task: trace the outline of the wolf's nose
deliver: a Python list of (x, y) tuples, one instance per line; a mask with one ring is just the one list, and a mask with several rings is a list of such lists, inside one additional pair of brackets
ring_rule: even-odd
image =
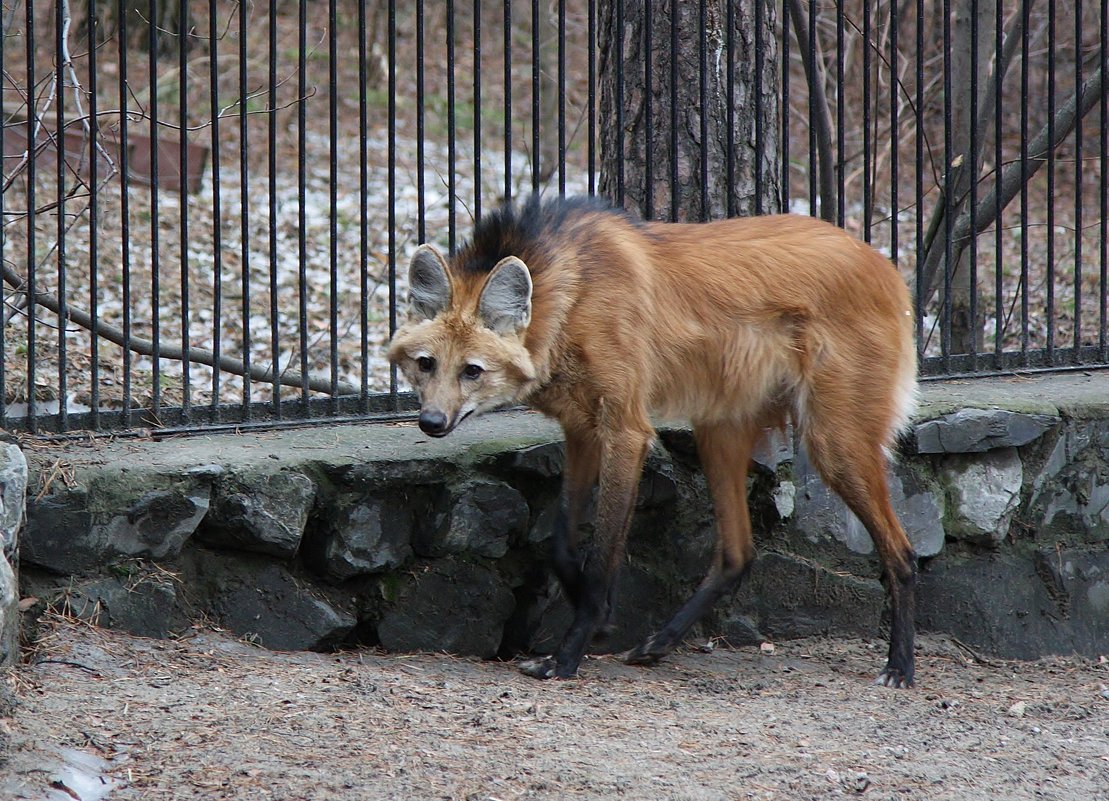
[(421, 411), (418, 423), (421, 430), (425, 433), (434, 436), (440, 436), (446, 433), (448, 422), (446, 415), (442, 411), (436, 410), (425, 410)]

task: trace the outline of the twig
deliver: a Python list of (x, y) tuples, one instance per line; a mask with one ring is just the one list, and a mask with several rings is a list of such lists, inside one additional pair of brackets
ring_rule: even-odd
[(99, 676), (100, 672), (94, 668), (88, 666), (71, 660), (51, 659), (40, 659), (32, 663), (36, 666), (47, 664), (55, 664), (77, 668), (85, 671), (93, 675)]
[[(971, 215), (969, 210), (962, 211), (952, 226), (952, 259), (955, 265), (970, 239), (990, 227), (996, 220), (999, 212), (1019, 193), (1026, 180), (1030, 180), (1046, 162), (1048, 152), (1069, 136), (1079, 121), (1093, 108), (1105, 89), (1101, 66), (1068, 100), (1056, 113), (1051, 124), (1045, 124), (1028, 145), (1028, 161), (1023, 174), (1021, 160), (1012, 161), (1002, 170), (1000, 179), (978, 203), (975, 209), (975, 230), (971, 231)], [(917, 267), (924, 270), (924, 301), (931, 298), (944, 256), (944, 243), (933, 241), (923, 265)], [(1048, 134), (1053, 127), (1054, 141)]]
[[(121, 329), (92, 318), (87, 312), (62, 303), (52, 294), (35, 292), (29, 300), (71, 321), (94, 334), (142, 356), (155, 356), (155, 343), (148, 339), (134, 336), (127, 337)], [(210, 351), (189, 346), (187, 362), (217, 367), (221, 370), (261, 382), (273, 383), (275, 379), (272, 369), (252, 364), (248, 370), (241, 360), (222, 355), (218, 358)], [(182, 346), (158, 343), (157, 357), (178, 361), (186, 361), (185, 350)], [(0, 274), (5, 282), (20, 291), (26, 291), (26, 282), (6, 264), (1, 264)], [(297, 372), (282, 371), (276, 378), (278, 384), (300, 388), (304, 386), (303, 376)], [(309, 390), (329, 394), (332, 390), (331, 379), (309, 378), (307, 385)], [(339, 395), (358, 395), (358, 388), (345, 382), (337, 382)]]
[[(795, 36), (815, 109), (814, 120), (810, 121), (815, 125), (818, 155), (819, 190), (821, 217), (828, 221), (834, 221), (836, 214), (835, 178), (833, 172), (832, 141), (830, 112), (822, 78), (817, 73), (816, 59), (809, 52), (807, 46), (808, 32), (808, 19), (800, 0), (789, 0), (789, 13), (794, 25)], [(814, 44), (819, 48), (819, 38)]]

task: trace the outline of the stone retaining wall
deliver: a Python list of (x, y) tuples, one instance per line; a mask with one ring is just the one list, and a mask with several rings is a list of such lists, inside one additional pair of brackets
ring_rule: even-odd
[[(506, 413), (472, 421), (444, 441), (429, 441), (411, 424), (324, 427), (236, 436), (189, 437), (171, 441), (123, 440), (29, 448), (30, 477), (26, 525), (19, 551), (22, 596), (38, 598), (29, 616), (48, 605), (104, 625), (156, 637), (172, 635), (203, 619), (274, 649), (315, 649), (367, 643), (393, 650), (439, 650), (487, 657), (550, 649), (568, 622), (568, 609), (544, 565), (562, 465), (559, 429), (536, 414)], [(896, 505), (922, 562), (917, 618), (920, 629), (947, 632), (985, 653), (1023, 658), (1071, 651), (1095, 657), (1109, 649), (1109, 372), (1033, 381), (932, 385), (891, 480)], [(719, 636), (736, 645), (820, 633), (878, 635), (885, 601), (868, 536), (785, 435), (760, 454), (749, 485), (760, 559), (739, 594), (716, 610), (697, 635)], [(652, 631), (692, 591), (706, 569), (714, 545), (711, 506), (689, 431), (663, 425), (643, 479), (609, 647), (622, 650)], [(24, 491), (17, 480), (4, 477), (0, 522), (13, 519)], [(15, 595), (0, 563), (0, 623), (15, 619)], [(15, 653), (10, 635), (0, 643), (0, 660)], [(11, 533), (3, 538), (5, 556), (12, 558)]]

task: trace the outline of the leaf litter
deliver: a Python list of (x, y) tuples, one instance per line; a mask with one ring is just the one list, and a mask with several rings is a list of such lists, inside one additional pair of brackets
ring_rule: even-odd
[(104, 799), (369, 799), (382, 798), (491, 799), (577, 798), (791, 799), (865, 795), (874, 798), (985, 799), (1096, 798), (1109, 784), (1109, 702), (1102, 693), (1109, 667), (1092, 659), (1055, 657), (1034, 662), (976, 661), (947, 638), (923, 636), (918, 651), (919, 687), (901, 693), (870, 684), (885, 644), (855, 639), (808, 639), (776, 643), (774, 648), (682, 652), (652, 669), (626, 666), (613, 657), (589, 658), (576, 681), (535, 682), (507, 663), (430, 654), (404, 655), (365, 650), (326, 654), (269, 652), (204, 626), (177, 640), (145, 640), (57, 616), (44, 620), (41, 636), (23, 665), (7, 674), (18, 705), (3, 725), (10, 739), (0, 797), (43, 800), (58, 777), (59, 753), (80, 753), (111, 786)]

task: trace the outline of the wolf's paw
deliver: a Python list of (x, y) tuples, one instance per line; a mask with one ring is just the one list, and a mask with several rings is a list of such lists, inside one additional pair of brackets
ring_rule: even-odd
[(518, 667), (520, 671), (526, 675), (539, 679), (549, 679), (555, 676), (556, 662), (553, 656), (539, 658), (526, 660), (519, 663)]
[(653, 637), (622, 655), (622, 659), (626, 664), (633, 665), (653, 665), (659, 662), (669, 651), (656, 648)]
[(902, 669), (887, 665), (885, 669), (879, 674), (874, 683), (879, 686), (884, 686), (899, 689), (907, 689), (912, 687), (914, 683), (913, 676)]

